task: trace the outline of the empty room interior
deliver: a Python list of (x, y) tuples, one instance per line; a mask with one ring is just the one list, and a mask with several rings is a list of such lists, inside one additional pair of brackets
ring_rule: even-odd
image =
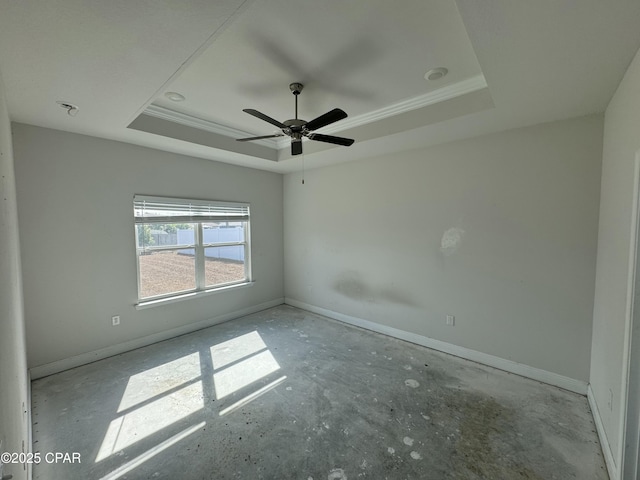
[(125, 2), (86, 0), (0, 1), (0, 480), (234, 479), (531, 479), (634, 480), (640, 477), (640, 296), (638, 243), (640, 171), (640, 2), (453, 0), (324, 0), (144, 0)]

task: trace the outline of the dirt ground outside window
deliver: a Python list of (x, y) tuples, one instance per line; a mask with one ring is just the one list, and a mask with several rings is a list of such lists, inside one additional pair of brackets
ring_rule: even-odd
[[(173, 251), (161, 251), (139, 256), (140, 273), (140, 299), (195, 288), (195, 262), (193, 256)], [(205, 274), (207, 286), (243, 280), (245, 276), (244, 263), (230, 260), (205, 258)]]

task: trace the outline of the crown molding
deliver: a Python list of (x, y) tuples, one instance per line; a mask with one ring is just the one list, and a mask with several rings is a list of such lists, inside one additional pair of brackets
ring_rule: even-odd
[(387, 118), (434, 104), (480, 90), (488, 86), (483, 75), (480, 74), (462, 81), (441, 88), (430, 92), (423, 95), (404, 100), (373, 111), (346, 119), (318, 130), (320, 132), (327, 134), (338, 132), (357, 127)]
[[(364, 125), (451, 99), (480, 90), (488, 86), (483, 75), (481, 74), (441, 88), (416, 97), (401, 101), (367, 113), (342, 120), (332, 125), (319, 129), (318, 133), (329, 134), (346, 130)], [(254, 134), (197, 117), (152, 104), (144, 110), (144, 114), (172, 122), (226, 136), (234, 138), (253, 136)], [(277, 149), (287, 148), (290, 144), (289, 138), (255, 140), (254, 143)]]
[[(256, 135), (255, 134), (207, 120), (191, 115), (179, 112), (160, 106), (151, 104), (143, 112), (143, 114), (171, 122), (191, 127), (221, 135), (234, 138), (250, 137)], [(252, 142), (258, 144), (272, 148), (278, 148), (276, 140), (262, 139)]]

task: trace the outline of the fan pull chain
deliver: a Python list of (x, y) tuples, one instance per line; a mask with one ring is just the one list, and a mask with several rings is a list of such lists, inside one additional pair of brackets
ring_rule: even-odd
[(302, 158), (302, 183), (304, 186), (305, 182), (305, 178), (304, 180), (305, 174), (305, 157), (303, 153)]

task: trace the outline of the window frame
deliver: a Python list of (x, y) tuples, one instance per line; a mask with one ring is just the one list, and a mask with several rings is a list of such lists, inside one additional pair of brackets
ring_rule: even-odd
[[(250, 204), (245, 202), (234, 202), (198, 199), (189, 199), (173, 197), (140, 195), (136, 194), (134, 198), (134, 227), (137, 276), (137, 297), (136, 308), (174, 301), (217, 292), (252, 284), (251, 255), (251, 240), (250, 227), (251, 221)], [(140, 260), (141, 252), (177, 251), (187, 249), (194, 249), (194, 288), (145, 297), (141, 297), (141, 283)], [(205, 252), (208, 247), (244, 246), (244, 278), (240, 280), (206, 285), (206, 259)], [(161, 224), (180, 224), (193, 224), (194, 236), (193, 243), (170, 245), (147, 245), (140, 248), (139, 226), (151, 226)], [(204, 224), (212, 222), (212, 218), (216, 218), (218, 222), (239, 223), (243, 225), (244, 241), (204, 242)], [(150, 210), (154, 210), (154, 205), (161, 205), (166, 208), (173, 207), (174, 212), (180, 211), (184, 215), (144, 216), (145, 204), (150, 204)], [(208, 210), (208, 215), (202, 212)], [(195, 210), (189, 215), (191, 209)]]

